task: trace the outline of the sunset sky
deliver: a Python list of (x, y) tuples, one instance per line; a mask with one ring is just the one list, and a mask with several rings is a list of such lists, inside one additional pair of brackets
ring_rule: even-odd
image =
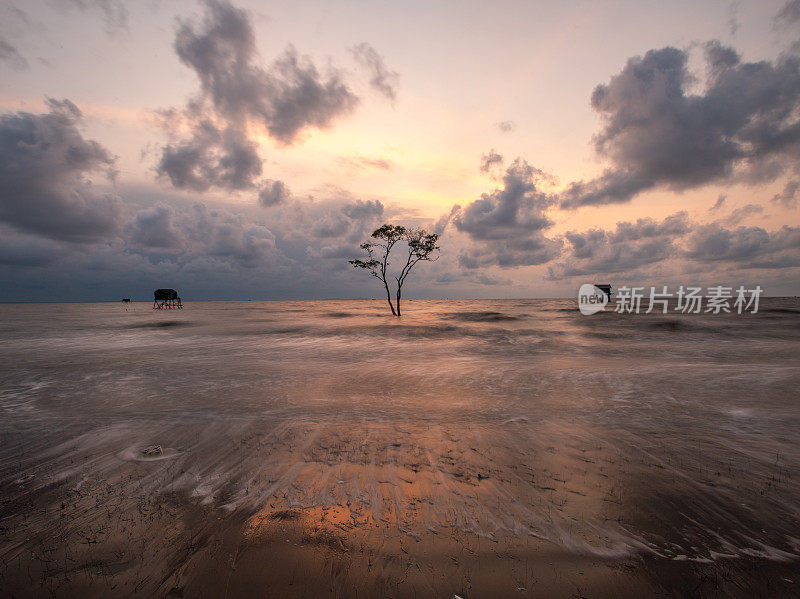
[(330, 1), (278, 3), (238, 1), (0, 0), (0, 300), (116, 300), (121, 297), (148, 298), (156, 287), (174, 287), (187, 299), (294, 299), (378, 297), (375, 281), (347, 264), (369, 233), (384, 221), (424, 227), (441, 233), (441, 259), (418, 267), (407, 283), (406, 297), (573, 297), (582, 282), (649, 285), (761, 285), (768, 295), (800, 295), (800, 2), (450, 2)]

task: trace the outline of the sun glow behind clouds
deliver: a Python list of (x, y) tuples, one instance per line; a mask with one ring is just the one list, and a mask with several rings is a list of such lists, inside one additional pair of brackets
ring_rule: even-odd
[(266, 157), (265, 176), (286, 177), (296, 195), (313, 195), (322, 185), (347, 190), (353, 196), (401, 202), (404, 207), (418, 211), (420, 216), (436, 218), (454, 204), (475, 199), (486, 188), (487, 178), (478, 172), (476, 158), (451, 151), (438, 151), (395, 135), (388, 137), (367, 127), (347, 123), (328, 130), (307, 132), (301, 142), (291, 146), (278, 147), (263, 131), (257, 135), (262, 154)]

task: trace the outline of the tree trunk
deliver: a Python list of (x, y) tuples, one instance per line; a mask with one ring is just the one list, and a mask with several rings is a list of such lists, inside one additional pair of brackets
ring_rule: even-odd
[(396, 302), (397, 312), (396, 316), (401, 316), (400, 306), (401, 294), (401, 287), (399, 283), (398, 286), (396, 297)]
[[(386, 290), (387, 296), (387, 300), (389, 304), (392, 314), (396, 316), (400, 314), (399, 313), (395, 311), (395, 308), (392, 302), (391, 298), (391, 294), (389, 290), (389, 288), (385, 281), (384, 280), (384, 285)], [(398, 310), (399, 308), (399, 303), (398, 305)]]

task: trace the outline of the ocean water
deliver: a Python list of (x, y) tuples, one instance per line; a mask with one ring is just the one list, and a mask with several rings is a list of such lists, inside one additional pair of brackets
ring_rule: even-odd
[[(580, 315), (573, 300), (406, 301), (402, 319), (393, 319), (380, 301), (187, 302), (183, 310), (153, 311), (150, 304), (0, 304), (0, 491), (4, 499), (3, 519), (25, 518), (26, 531), (7, 531), (0, 545), (1, 555), (21, 546), (20, 536), (46, 535), (56, 524), (48, 515), (21, 514), (21, 506), (56, 500), (58, 490), (108, 483), (133, 496), (172, 492), (224, 514), (254, 515), (270, 502), (307, 509), (347, 504), (353, 518), (388, 522), (405, 536), (449, 529), (482, 536), (531, 535), (569, 551), (610, 557), (649, 552), (669, 559), (707, 561), (721, 557), (791, 560), (800, 556), (800, 306), (797, 298), (765, 298), (758, 314), (686, 315)], [(143, 447), (161, 444), (162, 455), (145, 457)]]

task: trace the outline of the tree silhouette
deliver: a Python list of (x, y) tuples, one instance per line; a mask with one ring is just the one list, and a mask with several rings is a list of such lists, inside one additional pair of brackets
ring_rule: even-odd
[[(428, 232), (421, 228), (411, 229), (398, 225), (384, 224), (370, 235), (374, 241), (368, 241), (360, 245), (361, 249), (365, 250), (368, 256), (367, 260), (355, 259), (348, 261), (356, 268), (362, 268), (368, 271), (382, 282), (387, 294), (387, 298), (392, 314), (399, 317), (401, 313), (400, 304), (401, 300), (403, 283), (414, 265), (421, 261), (432, 261), (438, 258), (435, 254), (440, 248), (436, 245), (438, 234)], [(398, 275), (394, 277), (396, 283), (395, 304), (393, 304), (389, 281), (388, 273), (390, 252), (399, 242), (407, 247), (407, 255), (404, 254), (405, 261)]]

